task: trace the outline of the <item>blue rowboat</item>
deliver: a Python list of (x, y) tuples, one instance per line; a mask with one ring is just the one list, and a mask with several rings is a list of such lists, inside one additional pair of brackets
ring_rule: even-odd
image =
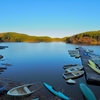
[(67, 96), (60, 92), (58, 92), (51, 86), (44, 82), (45, 83), (43, 83), (46, 88), (52, 93), (58, 97), (64, 100), (70, 100)]
[(92, 91), (91, 91), (89, 87), (87, 87), (84, 83), (80, 83), (80, 88), (83, 94), (86, 99), (87, 100), (97, 100), (95, 96)]

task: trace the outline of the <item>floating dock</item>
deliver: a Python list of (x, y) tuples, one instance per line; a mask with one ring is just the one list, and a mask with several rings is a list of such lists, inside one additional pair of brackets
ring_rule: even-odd
[(82, 64), (84, 67), (85, 72), (85, 76), (87, 83), (89, 83), (93, 84), (91, 83), (100, 85), (100, 74), (97, 73), (91, 69), (88, 65), (88, 61), (90, 58), (88, 54), (87, 52), (86, 54), (86, 50), (84, 48), (80, 47), (78, 48), (81, 58)]

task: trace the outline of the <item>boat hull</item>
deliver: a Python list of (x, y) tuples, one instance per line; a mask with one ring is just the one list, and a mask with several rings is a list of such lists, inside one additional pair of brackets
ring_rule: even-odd
[[(30, 95), (34, 92), (41, 88), (43, 86), (41, 85), (38, 87), (37, 88), (38, 82), (37, 83), (27, 84), (13, 88), (7, 92), (7, 95), (12, 96), (18, 97), (22, 96), (26, 96)], [(32, 87), (34, 89), (29, 88)]]
[(87, 100), (96, 100), (96, 98), (92, 91), (83, 83), (80, 83), (80, 88), (82, 92), (82, 93), (86, 99)]
[(13, 88), (7, 92), (7, 95), (12, 96), (26, 96), (32, 94), (32, 92), (31, 91), (27, 92), (25, 91), (24, 87), (27, 87), (32, 85), (30, 84), (26, 85), (20, 86)]
[(77, 78), (83, 75), (84, 73), (84, 71), (76, 71), (74, 72), (73, 72), (69, 73), (71, 72), (63, 73), (63, 76), (66, 80), (71, 79)]
[(93, 63), (90, 59), (89, 62), (91, 64), (88, 64), (90, 68), (99, 74), (100, 74), (100, 69), (94, 64), (96, 63)]
[(67, 68), (67, 66), (65, 70), (65, 71), (70, 72), (78, 71), (79, 70), (83, 69), (83, 66), (81, 65), (75, 65), (77, 66), (72, 66)]
[(52, 93), (60, 98), (64, 100), (71, 100), (69, 98), (60, 92), (58, 92), (51, 86), (44, 82), (45, 83), (43, 83), (46, 88)]

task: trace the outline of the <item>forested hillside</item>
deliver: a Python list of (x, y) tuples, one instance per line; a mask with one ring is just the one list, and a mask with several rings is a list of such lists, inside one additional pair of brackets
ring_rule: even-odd
[(86, 32), (74, 35), (69, 37), (59, 38), (53, 38), (46, 36), (30, 36), (25, 34), (15, 33), (17, 32), (12, 32), (0, 33), (0, 42), (63, 42), (75, 44), (89, 44), (96, 45), (100, 45), (100, 31), (88, 31), (90, 32)]
[(31, 36), (24, 34), (22, 34), (14, 32), (9, 32), (5, 33), (0, 33), (0, 41), (3, 42), (47, 42), (60, 41), (64, 41), (62, 42), (66, 41), (66, 38), (53, 38), (46, 36)]
[(100, 46), (100, 30), (98, 31), (94, 31), (86, 32), (78, 34), (72, 36), (67, 38), (66, 41), (67, 43), (80, 44), (91, 44), (95, 45), (99, 44)]

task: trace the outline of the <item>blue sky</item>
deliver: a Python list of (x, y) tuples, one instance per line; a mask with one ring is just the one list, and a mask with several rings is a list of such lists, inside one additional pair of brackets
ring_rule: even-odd
[(41, 36), (60, 37), (70, 36), (75, 34), (83, 32), (88, 31), (100, 30), (100, 0), (0, 0), (0, 32), (15, 32), (24, 33), (30, 35)]

